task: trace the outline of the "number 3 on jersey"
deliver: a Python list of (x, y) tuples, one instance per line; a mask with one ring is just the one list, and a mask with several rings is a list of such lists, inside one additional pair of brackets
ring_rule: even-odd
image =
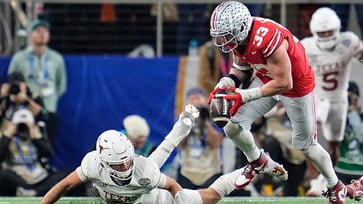
[(269, 30), (269, 29), (265, 27), (261, 27), (257, 29), (256, 34), (254, 38), (253, 44), (255, 45), (256, 43), (256, 46), (260, 46), (263, 40), (263, 38), (267, 33)]

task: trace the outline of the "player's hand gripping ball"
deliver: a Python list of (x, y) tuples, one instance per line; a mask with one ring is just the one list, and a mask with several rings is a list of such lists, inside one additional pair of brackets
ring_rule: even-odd
[(223, 97), (227, 95), (225, 90), (218, 90), (220, 91), (216, 92), (213, 98), (211, 98), (210, 103), (210, 117), (217, 126), (221, 128), (225, 126), (228, 122), (229, 121), (231, 116), (230, 115), (229, 110), (231, 107), (231, 101), (224, 99), (226, 98)]

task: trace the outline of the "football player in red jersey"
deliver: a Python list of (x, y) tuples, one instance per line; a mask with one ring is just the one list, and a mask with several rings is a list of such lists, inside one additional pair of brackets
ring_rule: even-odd
[[(329, 199), (329, 203), (344, 203), (347, 192), (346, 186), (338, 180), (333, 168), (329, 154), (317, 141), (317, 130), (315, 113), (314, 90), (315, 84), (313, 71), (306, 58), (304, 49), (301, 43), (290, 31), (279, 24), (269, 19), (251, 16), (249, 11), (244, 4), (236, 1), (225, 1), (218, 5), (212, 13), (210, 23), (210, 33), (216, 46), (226, 53), (233, 52), (234, 56), (233, 67), (230, 71), (229, 76), (221, 78), (210, 95), (210, 99), (214, 97), (214, 94), (223, 88), (232, 93), (224, 98), (234, 102), (230, 110), (231, 119), (224, 128), (226, 135), (231, 138), (238, 147), (246, 156), (249, 162), (235, 183), (235, 187), (244, 187), (250, 183), (256, 174), (262, 173), (276, 176), (282, 180), (287, 180), (288, 175), (286, 170), (279, 164), (274, 161), (260, 149), (256, 146), (253, 136), (250, 131), (251, 123), (257, 118), (270, 111), (277, 103), (281, 101), (291, 121), (293, 129), (292, 142), (293, 146), (302, 151), (307, 159), (311, 160), (320, 172), (327, 180), (327, 190), (325, 194)], [(241, 84), (245, 84), (251, 73), (253, 69), (255, 76), (248, 87), (244, 89), (239, 88)]]

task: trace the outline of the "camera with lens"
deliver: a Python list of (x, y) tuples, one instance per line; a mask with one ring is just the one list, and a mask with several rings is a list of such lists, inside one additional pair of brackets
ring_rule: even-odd
[(12, 95), (17, 95), (20, 91), (20, 87), (18, 83), (13, 83), (11, 84), (10, 85), (9, 90), (9, 94)]
[(21, 139), (24, 140), (30, 139), (30, 130), (26, 123), (18, 123), (16, 127), (17, 133), (16, 135)]
[(206, 120), (210, 120), (209, 110), (208, 107), (197, 107), (197, 108), (199, 111), (199, 116), (200, 120), (205, 122)]

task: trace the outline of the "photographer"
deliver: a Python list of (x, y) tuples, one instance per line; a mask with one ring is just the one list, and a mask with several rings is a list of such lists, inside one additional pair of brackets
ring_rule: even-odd
[(67, 175), (67, 171), (52, 172), (43, 167), (40, 158), (49, 158), (52, 153), (51, 147), (49, 141), (43, 137), (36, 124), (32, 113), (28, 110), (24, 108), (19, 110), (14, 113), (11, 121), (7, 122), (6, 126), (2, 132), (2, 135), (0, 139), (0, 161), (2, 165), (2, 168), (0, 172), (0, 196), (40, 196), (45, 194), (50, 188)]
[(196, 119), (195, 124), (187, 138), (180, 143), (178, 155), (181, 158), (177, 181), (182, 187), (186, 188), (195, 189), (208, 187), (212, 182), (222, 174), (222, 168), (221, 147), (224, 137), (223, 130), (215, 126), (213, 122), (210, 120), (207, 99), (203, 90), (199, 88), (193, 88), (187, 91), (187, 103), (196, 106), (200, 112), (200, 116)]
[[(0, 119), (3, 127), (5, 121), (11, 121), (13, 115), (15, 111), (20, 109), (25, 108), (31, 111), (34, 116), (37, 123), (41, 121), (46, 122), (48, 118), (48, 111), (44, 107), (42, 99), (38, 96), (33, 96), (33, 95), (28, 87), (22, 74), (18, 72), (14, 72), (8, 76), (8, 82), (1, 85), (0, 110)], [(46, 133), (44, 131), (43, 135)]]

